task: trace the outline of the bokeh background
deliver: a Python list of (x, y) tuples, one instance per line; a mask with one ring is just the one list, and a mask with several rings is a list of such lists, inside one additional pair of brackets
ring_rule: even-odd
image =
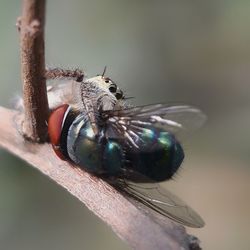
[[(46, 44), (46, 65), (68, 68), (81, 67), (90, 77), (102, 72), (104, 65), (108, 66), (107, 74), (123, 88), (129, 96), (135, 96), (134, 104), (143, 104), (159, 102), (178, 102), (192, 104), (201, 108), (209, 116), (205, 127), (184, 141), (186, 159), (181, 170), (175, 180), (166, 185), (200, 213), (206, 222), (206, 226), (201, 229), (187, 229), (191, 233), (199, 237), (204, 249), (233, 250), (237, 249), (248, 250), (250, 245), (249, 231), (250, 219), (250, 156), (249, 151), (250, 129), (250, 33), (249, 29), (250, 17), (250, 1), (228, 1), (224, 0), (196, 1), (102, 0), (55, 0), (47, 2)], [(0, 154), (0, 249), (9, 250), (75, 249), (130, 249), (109, 228), (63, 189), (20, 160), (1, 149)], [(22, 1), (0, 1), (0, 105), (9, 107), (11, 98), (21, 91), (19, 48), (19, 38), (15, 26), (16, 19), (20, 14)]]

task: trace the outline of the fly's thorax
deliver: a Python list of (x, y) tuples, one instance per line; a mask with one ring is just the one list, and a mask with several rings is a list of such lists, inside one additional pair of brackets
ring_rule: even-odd
[(67, 129), (66, 149), (68, 157), (76, 164), (81, 167), (88, 171), (98, 175), (104, 174), (112, 176), (113, 175), (118, 175), (121, 171), (122, 166), (123, 168), (123, 153), (122, 146), (114, 140), (105, 138), (104, 135), (103, 128), (99, 127), (99, 134), (95, 136), (95, 134), (87, 116), (86, 113), (79, 113), (75, 118)]
[(101, 150), (101, 145), (96, 141), (96, 137), (89, 121), (85, 114), (78, 115), (69, 128), (67, 138), (67, 151), (70, 159), (75, 163), (80, 166), (82, 166), (89, 171), (94, 172), (98, 174), (102, 171)]

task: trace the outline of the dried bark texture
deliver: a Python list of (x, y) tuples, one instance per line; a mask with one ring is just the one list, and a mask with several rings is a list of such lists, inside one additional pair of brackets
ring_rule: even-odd
[(46, 88), (46, 81), (44, 76), (45, 70), (44, 45), (44, 35), (45, 13), (45, 0), (23, 0), (23, 6), (22, 15), (18, 22), (18, 28), (20, 32), (21, 48), (21, 65), (23, 88), (23, 95), (25, 111), (25, 117), (23, 123), (22, 131), (26, 138), (33, 141), (42, 142), (46, 141), (47, 137), (47, 121), (49, 112)]
[(27, 162), (49, 177), (67, 190), (76, 197), (83, 203), (93, 212), (104, 221), (124, 240), (132, 247), (136, 249), (151, 250), (157, 250), (161, 249), (168, 250), (175, 250), (196, 249), (201, 249), (195, 244), (191, 247), (190, 242), (190, 238), (187, 234), (183, 226), (177, 224), (166, 218), (155, 213), (146, 213), (143, 207), (139, 208), (132, 203), (128, 199), (118, 192), (111, 186), (101, 179), (97, 178), (78, 168), (71, 165), (67, 162), (62, 161), (56, 157), (49, 144), (37, 144), (26, 141), (18, 131), (18, 112), (0, 107), (0, 116), (5, 118), (1, 119), (0, 128), (0, 146), (11, 152)]

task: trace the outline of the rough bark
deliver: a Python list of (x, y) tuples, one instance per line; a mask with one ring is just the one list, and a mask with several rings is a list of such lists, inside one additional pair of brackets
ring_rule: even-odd
[(22, 15), (18, 20), (18, 28), (20, 32), (21, 58), (21, 68), (23, 87), (23, 97), (25, 110), (24, 113), (25, 114), (23, 122), (22, 131), (25, 137), (30, 140), (38, 142), (44, 142), (47, 138), (47, 121), (49, 112), (46, 88), (46, 81), (44, 76), (45, 72), (44, 40), (45, 9), (45, 0), (23, 0), (23, 6)]

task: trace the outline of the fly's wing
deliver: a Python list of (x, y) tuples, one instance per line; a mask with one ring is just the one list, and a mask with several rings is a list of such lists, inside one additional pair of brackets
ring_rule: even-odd
[[(189, 106), (183, 105), (175, 106), (171, 106), (164, 104), (157, 104), (153, 105), (150, 105), (119, 110), (108, 111), (103, 114), (106, 119), (105, 124), (106, 128), (105, 133), (108, 138), (118, 138), (131, 147), (140, 150), (140, 147), (145, 129), (153, 129), (151, 130), (160, 129), (175, 134), (182, 132), (186, 132), (194, 130), (200, 127), (204, 122), (206, 118), (204, 114), (199, 109)], [(204, 223), (200, 216), (177, 197), (168, 191), (164, 189), (155, 183), (143, 181), (143, 183), (133, 182), (131, 177), (134, 173), (126, 173), (123, 174), (126, 176), (126, 180), (122, 179), (118, 180), (115, 184), (116, 188), (125, 193), (139, 202), (145, 205), (145, 208), (150, 208), (158, 213), (170, 218), (184, 225), (192, 227), (202, 227)]]
[(123, 192), (137, 201), (145, 205), (145, 209), (150, 208), (158, 213), (171, 219), (186, 226), (197, 228), (203, 227), (205, 224), (202, 218), (191, 208), (180, 199), (176, 196), (160, 186), (159, 184), (153, 183), (134, 183), (123, 179), (119, 179), (116, 184), (115, 182), (115, 187), (122, 192)]
[(190, 131), (194, 130), (200, 127), (206, 121), (206, 116), (198, 109), (194, 107), (185, 105), (181, 105), (171, 106), (164, 104), (156, 104), (152, 105), (149, 105), (137, 107), (129, 108), (121, 110), (114, 110), (105, 112), (104, 114), (106, 117), (106, 129), (107, 137), (124, 138), (129, 145), (133, 147), (138, 147), (137, 143), (141, 140), (141, 136), (140, 136), (145, 128), (159, 128), (165, 131), (175, 134), (182, 132), (186, 133)]
[(61, 83), (60, 83), (49, 85), (47, 87), (48, 100), (50, 109), (54, 109), (61, 105), (66, 103), (71, 105), (73, 101), (72, 96), (72, 81), (69, 82)]
[(54, 109), (63, 104), (68, 104), (74, 108), (74, 110), (78, 111), (79, 112), (84, 112), (82, 111), (88, 112), (84, 108), (80, 101), (81, 91), (80, 86), (81, 88), (81, 82), (71, 81), (66, 81), (62, 83), (55, 83), (47, 86), (47, 88), (48, 100), (50, 109)]

